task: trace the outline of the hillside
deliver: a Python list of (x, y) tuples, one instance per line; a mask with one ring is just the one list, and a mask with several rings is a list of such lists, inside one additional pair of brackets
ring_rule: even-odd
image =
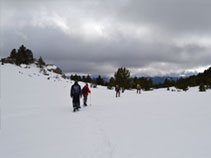
[[(89, 106), (76, 113), (72, 113), (72, 104), (69, 95), (70, 86), (73, 82), (65, 79), (52, 72), (48, 72), (48, 76), (43, 74), (35, 65), (30, 65), (26, 68), (23, 64), (21, 67), (9, 64), (1, 65), (1, 119), (0, 142), (0, 157), (5, 158), (56, 158), (60, 157), (65, 158), (129, 158), (138, 158), (142, 157), (147, 158), (185, 158), (189, 157), (194, 158), (211, 158), (210, 145), (211, 147), (210, 126), (211, 122), (210, 91), (203, 93), (198, 93), (198, 87), (192, 88), (187, 92), (170, 92), (165, 89), (143, 92), (138, 96), (135, 91), (127, 91), (122, 94), (120, 98), (115, 98), (115, 94), (113, 90), (108, 90), (104, 87), (99, 86), (95, 89), (91, 88), (92, 94), (88, 101)], [(82, 87), (85, 83), (79, 83)]]
[[(44, 158), (48, 157), (55, 158), (59, 157), (66, 158), (72, 157), (77, 158), (106, 158), (110, 157), (117, 158), (126, 158), (130, 157), (137, 158), (141, 157), (150, 158), (185, 158), (189, 157), (194, 158), (209, 158), (211, 154), (209, 149), (211, 140), (210, 135), (211, 129), (210, 125), (211, 121), (210, 95), (210, 91), (203, 93), (199, 93), (197, 88), (191, 88), (188, 92), (169, 92), (164, 89), (154, 91), (144, 92), (138, 96), (135, 91), (127, 91), (119, 98), (115, 98), (114, 91), (99, 86), (95, 89), (91, 88), (92, 94), (88, 101), (89, 106), (76, 113), (72, 113), (72, 104), (69, 95), (70, 86), (73, 82), (64, 79), (54, 73), (49, 72), (49, 76), (40, 73), (40, 69), (32, 65), (28, 68), (13, 66), (15, 65), (6, 64), (1, 67), (2, 76), (1, 81), (2, 85), (1, 90), (2, 95), (1, 102), (0, 157), (9, 158), (13, 157), (20, 158)], [(80, 83), (81, 87), (85, 84)]]

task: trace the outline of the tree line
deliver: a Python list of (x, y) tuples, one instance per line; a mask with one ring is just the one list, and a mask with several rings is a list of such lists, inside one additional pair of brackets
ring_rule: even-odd
[(148, 78), (140, 77), (142, 78), (136, 78), (138, 77), (131, 78), (130, 75), (130, 71), (124, 67), (122, 67), (118, 69), (116, 73), (115, 71), (113, 78), (112, 76), (108, 81), (102, 78), (101, 75), (97, 75), (99, 76), (94, 78), (92, 77), (89, 76), (91, 75), (84, 76), (86, 75), (82, 76), (75, 74), (76, 75), (71, 75), (70, 78), (71, 80), (75, 80), (85, 82), (90, 83), (95, 86), (99, 85), (106, 86), (107, 86), (108, 89), (112, 89), (117, 85), (119, 85), (123, 91), (127, 89), (134, 89), (138, 83), (142, 85), (142, 89), (146, 90), (150, 90), (153, 84), (152, 83), (152, 79)]
[(138, 83), (139, 84), (141, 85), (142, 90), (148, 91), (149, 90), (161, 88), (165, 88), (169, 89), (169, 87), (174, 87), (178, 89), (186, 91), (191, 87), (199, 86), (199, 90), (202, 91), (206, 91), (206, 89), (211, 89), (211, 67), (203, 72), (204, 73), (198, 73), (200, 74), (184, 78), (185, 77), (181, 77), (176, 80), (166, 78), (164, 82), (162, 83), (157, 84), (153, 84), (153, 82), (151, 78), (147, 77), (130, 77), (130, 72), (127, 68), (123, 67), (120, 67), (114, 74), (114, 76), (110, 77), (109, 81), (105, 81), (100, 75), (96, 78), (91, 78), (89, 75), (85, 76), (71, 75), (71, 79), (74, 80), (91, 83), (95, 85), (98, 85), (107, 86), (108, 89), (112, 89), (116, 86), (114, 85), (119, 85), (122, 89), (123, 91), (127, 89), (135, 89)]
[(211, 89), (211, 66), (210, 68), (206, 70), (202, 73), (197, 74), (199, 75), (194, 75), (186, 78), (182, 77), (175, 81), (173, 80), (166, 79), (163, 84), (157, 85), (158, 88), (162, 88), (175, 87), (178, 89), (182, 89), (182, 90), (186, 91), (191, 87), (199, 86), (199, 90), (202, 91), (206, 91), (207, 89)]

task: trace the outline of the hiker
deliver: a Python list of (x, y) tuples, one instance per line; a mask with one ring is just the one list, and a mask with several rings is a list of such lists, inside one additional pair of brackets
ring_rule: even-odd
[(120, 86), (118, 85), (116, 85), (115, 89), (116, 93), (116, 97), (120, 97)]
[(141, 94), (141, 88), (140, 84), (137, 84), (137, 95), (138, 93)]
[(70, 94), (73, 102), (73, 112), (78, 111), (80, 108), (80, 97), (82, 97), (81, 87), (80, 86), (76, 80), (75, 83), (72, 85)]
[(82, 89), (82, 93), (83, 97), (84, 106), (87, 106), (88, 93), (92, 93), (91, 92), (89, 88), (87, 83)]

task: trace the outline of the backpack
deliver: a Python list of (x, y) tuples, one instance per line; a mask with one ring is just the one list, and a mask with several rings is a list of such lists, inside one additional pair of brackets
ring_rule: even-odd
[(82, 91), (82, 94), (86, 94), (88, 92), (88, 88), (86, 87), (84, 87)]
[(73, 88), (73, 94), (79, 94), (80, 93), (79, 86), (78, 85), (74, 85)]

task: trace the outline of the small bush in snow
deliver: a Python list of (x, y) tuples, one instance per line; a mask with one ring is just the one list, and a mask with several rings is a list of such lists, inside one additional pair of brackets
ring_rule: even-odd
[(97, 84), (91, 84), (90, 87), (93, 88), (97, 88)]
[(199, 91), (201, 92), (205, 92), (206, 90), (206, 89), (203, 83), (201, 83), (199, 87)]
[(113, 87), (109, 85), (108, 84), (107, 89), (112, 90), (113, 90)]

